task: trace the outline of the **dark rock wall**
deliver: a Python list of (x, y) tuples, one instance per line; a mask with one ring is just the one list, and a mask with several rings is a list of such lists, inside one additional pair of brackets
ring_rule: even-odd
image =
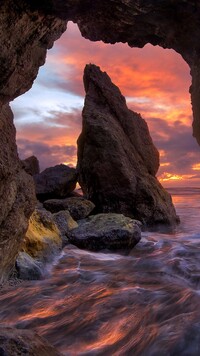
[(32, 177), (25, 172), (18, 157), (16, 143), (16, 134), (13, 122), (13, 115), (11, 110), (7, 103), (26, 91), (32, 86), (33, 81), (37, 75), (39, 67), (44, 64), (47, 50), (66, 28), (65, 22), (50, 16), (43, 16), (37, 12), (33, 13), (18, 5), (24, 2), (2, 1), (0, 3), (0, 284), (6, 279), (13, 268), (16, 256), (28, 226), (28, 220), (34, 209), (35, 205), (35, 191)]
[[(200, 65), (199, 61), (200, 45), (200, 2), (191, 0), (65, 0), (0, 0), (0, 121), (1, 125), (0, 138), (1, 145), (0, 156), (0, 173), (1, 185), (0, 204), (2, 211), (0, 211), (1, 220), (6, 222), (6, 215), (4, 211), (3, 202), (10, 207), (15, 203), (5, 202), (5, 192), (12, 180), (16, 181), (16, 176), (20, 172), (15, 143), (15, 133), (6, 140), (4, 136), (7, 129), (7, 125), (11, 128), (13, 124), (6, 118), (5, 109), (1, 106), (30, 89), (40, 66), (44, 64), (46, 55), (46, 50), (52, 46), (54, 41), (65, 31), (67, 19), (77, 22), (83, 36), (95, 41), (100, 40), (111, 43), (120, 42), (126, 42), (131, 46), (143, 47), (147, 43), (173, 49), (182, 55), (191, 68), (192, 80), (191, 94), (194, 117), (193, 129), (194, 135), (200, 144)], [(4, 252), (5, 239), (16, 239), (15, 233), (10, 234), (10, 230), (1, 224), (1, 234), (0, 245)], [(24, 211), (24, 202), (17, 198), (20, 208)], [(12, 160), (6, 162), (5, 158), (10, 151)], [(23, 222), (24, 229), (27, 224), (28, 212)], [(1, 266), (4, 265), (5, 256), (1, 254)], [(10, 258), (10, 267), (12, 263)], [(18, 234), (17, 240), (20, 239)]]
[(22, 6), (24, 1), (0, 1), (0, 64), (0, 103), (4, 103), (9, 101), (22, 94), (31, 88), (33, 82), (37, 75), (40, 66), (44, 64), (45, 62), (47, 48), (51, 48), (54, 42), (66, 29), (66, 22), (51, 16), (45, 16), (36, 12), (32, 12)]
[(6, 279), (12, 268), (25, 232), (27, 228), (28, 219), (34, 208), (35, 198), (34, 189), (31, 176), (21, 169), (21, 164), (18, 158), (15, 140), (15, 129), (13, 123), (13, 115), (9, 105), (4, 105), (1, 112), (0, 129), (0, 154), (1, 152), (0, 161), (0, 238), (0, 283)]

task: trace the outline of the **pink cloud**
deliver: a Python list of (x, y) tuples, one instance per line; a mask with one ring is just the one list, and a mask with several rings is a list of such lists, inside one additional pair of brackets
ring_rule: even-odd
[[(99, 42), (93, 43), (82, 38), (76, 25), (69, 23), (68, 30), (56, 44), (53, 50), (49, 52), (47, 62), (47, 76), (37, 79), (44, 87), (49, 88), (83, 97), (84, 91), (82, 80), (85, 64), (92, 62), (108, 73), (114, 83), (119, 86), (122, 93), (127, 97), (128, 105), (132, 110), (139, 112), (147, 120), (154, 142), (162, 153), (161, 159), (162, 165), (158, 175), (168, 174), (182, 176), (181, 185), (187, 180), (199, 181), (199, 173), (192, 171), (192, 167), (199, 162), (197, 146), (191, 135), (191, 127), (192, 115), (189, 95), (188, 91), (191, 80), (188, 67), (181, 57), (173, 51), (147, 45), (142, 49), (133, 49), (124, 44), (109, 45)], [(24, 154), (35, 148), (39, 154), (39, 142), (44, 145), (41, 153), (43, 165), (49, 165), (68, 161), (75, 164), (76, 158), (74, 148), (81, 129), (81, 109), (66, 110), (63, 102), (63, 109), (48, 110), (46, 114), (42, 113), (42, 122), (37, 124), (31, 123), (18, 126), (18, 141), (20, 145), (20, 152)], [(48, 149), (50, 153), (48, 160)], [(165, 180), (164, 184), (169, 184)]]

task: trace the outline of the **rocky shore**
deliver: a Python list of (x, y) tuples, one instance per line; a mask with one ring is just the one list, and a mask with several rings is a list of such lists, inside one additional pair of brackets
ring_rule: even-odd
[[(101, 72), (100, 68), (94, 65), (87, 65), (84, 74), (84, 81), (86, 96), (83, 112), (83, 125), (82, 132), (78, 140), (78, 163), (76, 169), (62, 164), (48, 168), (40, 173), (38, 158), (32, 156), (21, 162), (17, 181), (10, 192), (9, 196), (12, 204), (12, 197), (16, 198), (16, 190), (20, 188), (22, 184), (21, 177), (26, 177), (26, 188), (20, 198), (24, 199), (23, 212), (17, 204), (19, 222), (17, 226), (22, 222), (20, 214), (30, 214), (31, 210), (35, 208), (28, 222), (28, 230), (23, 225), (15, 235), (20, 237), (16, 242), (10, 258), (10, 251), (13, 247), (8, 245), (8, 256), (5, 260), (9, 267), (7, 271), (10, 279), (0, 292), (1, 294), (17, 285), (26, 281), (45, 279), (48, 267), (59, 255), (64, 247), (68, 245), (74, 245), (79, 248), (94, 251), (114, 251), (118, 250), (129, 251), (140, 242), (142, 228), (151, 227), (155, 228), (165, 225), (173, 229), (178, 220), (170, 195), (164, 189), (157, 180), (156, 175), (159, 165), (159, 154), (151, 139), (146, 122), (142, 119), (140, 115), (131, 111), (127, 108), (125, 99), (119, 90), (111, 81), (106, 73)], [(0, 329), (0, 354), (5, 355), (17, 354), (40, 355), (59, 355), (58, 351), (33, 331), (28, 331), (11, 328)], [(78, 181), (81, 187), (83, 195), (77, 193), (75, 189)], [(12, 234), (13, 223), (9, 227)]]
[[(24, 280), (44, 278), (45, 266), (53, 261), (67, 244), (72, 244), (82, 249), (97, 251), (106, 250), (131, 249), (141, 240), (141, 230), (150, 227), (157, 228), (161, 226), (166, 226), (173, 229), (177, 223), (178, 219), (170, 196), (157, 180), (156, 175), (159, 165), (159, 154), (153, 143), (146, 123), (139, 114), (131, 111), (127, 108), (125, 99), (118, 88), (111, 81), (107, 74), (102, 72), (99, 67), (90, 64), (86, 66), (84, 74), (84, 81), (86, 96), (83, 112), (83, 125), (82, 132), (78, 140), (78, 161), (76, 169), (62, 164), (48, 168), (39, 173), (39, 163), (36, 157), (30, 157), (22, 162), (24, 170), (33, 176), (37, 205), (29, 220), (29, 225), (15, 263), (15, 269), (18, 277)], [(78, 194), (75, 190), (78, 181), (82, 189), (83, 195)]]
[[(44, 264), (70, 240), (76, 243), (75, 230), (79, 241), (83, 241), (80, 229), (87, 233), (92, 219), (97, 224), (98, 218), (111, 237), (113, 228), (115, 238), (112, 242), (120, 249), (124, 240), (133, 247), (133, 240), (138, 242), (141, 234), (139, 224), (135, 220), (140, 220), (147, 226), (157, 224), (173, 226), (178, 220), (169, 195), (161, 187), (156, 178), (158, 166), (158, 154), (150, 139), (146, 124), (139, 115), (128, 110), (124, 99), (119, 91), (111, 82), (107, 76), (94, 66), (87, 66), (84, 77), (86, 100), (83, 115), (83, 131), (79, 140), (77, 178), (80, 182), (86, 199), (89, 203), (84, 202), (84, 208), (80, 208), (80, 203), (66, 202), (61, 206), (68, 209), (51, 213), (37, 203), (34, 182), (30, 174), (40, 175), (34, 180), (47, 179), (39, 173), (34, 160), (21, 162), (18, 156), (16, 142), (16, 134), (13, 115), (8, 103), (30, 89), (39, 69), (45, 62), (47, 51), (66, 29), (68, 20), (77, 23), (83, 36), (93, 41), (102, 40), (107, 43), (123, 42), (132, 47), (142, 47), (148, 43), (177, 51), (190, 67), (192, 82), (190, 90), (194, 119), (193, 126), (193, 134), (200, 144), (200, 56), (199, 35), (200, 5), (198, 1), (187, 0), (137, 1), (118, 0), (86, 1), (82, 0), (54, 1), (1, 0), (0, 6), (0, 130), (0, 283), (5, 283), (15, 267), (19, 276), (39, 278)], [(21, 354), (38, 355), (59, 355), (53, 348), (33, 332), (4, 328), (0, 333), (0, 354), (5, 355)], [(42, 194), (38, 185), (38, 198), (42, 203), (50, 199), (68, 199), (75, 186), (76, 179), (70, 179), (69, 190), (60, 190), (60, 194), (46, 187)], [(118, 213), (123, 221), (119, 235), (115, 234), (119, 227), (113, 226), (113, 214)], [(102, 228), (98, 227), (104, 248), (110, 247), (106, 233), (102, 235)], [(182, 319), (176, 326), (176, 332), (184, 323)], [(176, 309), (185, 301), (189, 304), (184, 295)], [(48, 202), (46, 206), (55, 208), (55, 203)], [(190, 339), (193, 333), (189, 332), (184, 339)], [(76, 218), (81, 216), (81, 220), (74, 221), (70, 213)], [(99, 147), (101, 159), (97, 154), (95, 147)], [(56, 179), (48, 177), (53, 186)], [(92, 235), (92, 249), (94, 244), (94, 235)], [(107, 222), (102, 223), (103, 216)], [(111, 122), (112, 130), (108, 127)], [(88, 208), (94, 206), (92, 211)]]

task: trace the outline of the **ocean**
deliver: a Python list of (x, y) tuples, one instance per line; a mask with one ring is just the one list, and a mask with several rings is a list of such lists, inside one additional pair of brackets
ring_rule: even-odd
[(158, 356), (179, 355), (200, 355), (200, 188), (175, 188), (170, 189), (177, 212), (182, 222), (172, 233), (148, 232), (143, 232), (141, 242), (130, 251), (122, 253), (101, 252), (97, 253), (80, 250), (72, 245), (66, 246), (61, 255), (49, 270), (46, 278), (40, 281), (28, 281), (13, 287), (6, 287), (0, 295), (0, 321), (2, 326), (12, 326), (22, 329), (34, 329), (56, 347), (64, 355), (72, 356), (77, 355), (109, 355), (113, 356), (130, 355)]

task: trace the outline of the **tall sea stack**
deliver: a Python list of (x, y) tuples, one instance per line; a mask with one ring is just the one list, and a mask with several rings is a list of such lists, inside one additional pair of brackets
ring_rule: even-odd
[(156, 176), (159, 166), (159, 154), (151, 139), (147, 125), (140, 115), (128, 109), (124, 98), (117, 86), (112, 83), (108, 75), (100, 70), (97, 66), (91, 64), (86, 66), (84, 74), (84, 83), (86, 94), (85, 103), (83, 111), (83, 123), (82, 132), (78, 140), (78, 162), (79, 182), (86, 197), (94, 202), (98, 212), (110, 212), (121, 213), (127, 216), (140, 220), (146, 225), (150, 226), (159, 224), (174, 225), (178, 219), (170, 196), (157, 180)]

